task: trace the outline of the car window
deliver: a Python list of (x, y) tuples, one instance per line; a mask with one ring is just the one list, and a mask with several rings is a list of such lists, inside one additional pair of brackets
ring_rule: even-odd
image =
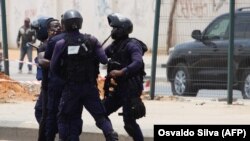
[(224, 17), (217, 19), (206, 29), (206, 31), (205, 36), (204, 34), (205, 39), (214, 40), (218, 40), (228, 38), (228, 30), (229, 22), (229, 18), (228, 16), (224, 16)]
[(244, 39), (248, 38), (249, 40), (250, 34), (250, 17), (248, 16), (240, 16), (236, 18), (235, 27), (235, 38), (238, 39)]

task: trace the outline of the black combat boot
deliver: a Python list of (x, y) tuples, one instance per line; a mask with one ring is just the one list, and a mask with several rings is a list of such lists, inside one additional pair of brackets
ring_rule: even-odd
[(118, 141), (118, 133), (114, 131), (109, 134), (105, 136), (106, 140), (107, 141)]

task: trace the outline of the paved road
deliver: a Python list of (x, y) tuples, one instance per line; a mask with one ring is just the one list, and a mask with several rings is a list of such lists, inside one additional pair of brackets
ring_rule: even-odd
[[(167, 55), (161, 54), (157, 56), (157, 63), (156, 74), (155, 93), (157, 95), (172, 95), (170, 84), (170, 83), (166, 81), (166, 68), (162, 67), (166, 62), (167, 60)], [(36, 81), (35, 75), (36, 71), (35, 65), (33, 69), (33, 74), (29, 74), (27, 73), (28, 71), (27, 66), (28, 65), (24, 64), (23, 69), (23, 73), (21, 74), (18, 73), (18, 62), (15, 60), (11, 60), (9, 64), (10, 77), (16, 80), (21, 81), (32, 81), (32, 82)], [(223, 98), (227, 97), (227, 91), (225, 90), (200, 90), (198, 93), (197, 97), (206, 97), (219, 98)], [(150, 78), (151, 72), (151, 66), (152, 62), (151, 61), (152, 57), (151, 54), (147, 54), (144, 56), (145, 66), (145, 70), (148, 78)], [(233, 91), (234, 98), (242, 98), (241, 93), (240, 91)], [(105, 76), (106, 72), (106, 71), (101, 65), (101, 76)], [(10, 55), (13, 51), (14, 50), (10, 50)]]

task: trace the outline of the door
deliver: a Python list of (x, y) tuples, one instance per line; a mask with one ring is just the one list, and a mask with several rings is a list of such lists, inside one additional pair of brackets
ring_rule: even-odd
[(197, 78), (199, 81), (203, 81), (207, 83), (216, 84), (214, 83), (219, 83), (223, 84), (227, 82), (227, 53), (229, 42), (228, 30), (229, 26), (229, 17), (228, 15), (224, 15), (217, 18), (207, 27), (203, 33), (203, 46), (201, 46), (199, 50), (200, 54), (200, 58), (192, 65), (197, 68)]

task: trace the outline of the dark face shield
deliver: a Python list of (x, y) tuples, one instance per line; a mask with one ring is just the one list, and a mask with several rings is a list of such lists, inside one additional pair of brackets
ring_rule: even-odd
[(117, 40), (121, 39), (128, 36), (124, 31), (122, 28), (113, 27), (112, 32), (111, 30), (111, 35), (112, 39)]

